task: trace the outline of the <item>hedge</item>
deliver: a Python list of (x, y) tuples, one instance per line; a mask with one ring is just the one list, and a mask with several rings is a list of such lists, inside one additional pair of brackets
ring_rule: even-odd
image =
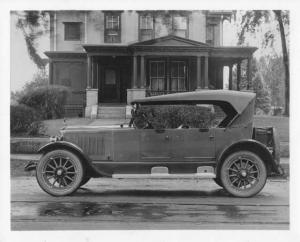
[(10, 125), (11, 134), (13, 135), (18, 134), (25, 134), (34, 136), (36, 135), (40, 135), (43, 133), (44, 129), (43, 123), (40, 121), (41, 117), (34, 109), (22, 104), (19, 105), (11, 106), (10, 119), (11, 120)]
[(70, 92), (67, 87), (55, 85), (49, 86), (42, 86), (25, 93), (19, 100), (19, 103), (24, 104), (36, 110), (40, 114), (43, 119), (62, 118), (64, 115), (64, 106)]

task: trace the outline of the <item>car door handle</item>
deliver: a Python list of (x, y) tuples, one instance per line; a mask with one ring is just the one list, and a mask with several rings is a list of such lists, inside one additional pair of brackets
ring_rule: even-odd
[(209, 138), (212, 139), (215, 137), (212, 135), (210, 135)]

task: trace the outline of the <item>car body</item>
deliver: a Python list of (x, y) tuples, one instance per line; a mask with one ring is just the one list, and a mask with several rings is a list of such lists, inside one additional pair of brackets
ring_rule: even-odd
[(204, 90), (202, 91), (178, 93), (151, 97), (135, 100), (131, 103), (139, 107), (160, 105), (193, 105), (197, 107), (213, 105), (220, 108), (226, 114), (217, 125), (203, 128), (195, 127), (185, 127), (181, 125), (176, 128), (154, 128), (147, 125), (140, 128), (132, 128), (125, 125), (100, 127), (87, 126), (83, 127), (67, 127), (61, 131), (61, 135), (52, 142), (40, 148), (39, 153), (44, 154), (36, 167), (38, 184), (49, 194), (56, 196), (68, 195), (84, 184), (92, 177), (133, 178), (212, 178), (234, 196), (245, 197), (253, 196), (263, 188), (269, 175), (282, 173), (279, 156), (279, 141), (274, 127), (253, 128), (253, 120), (255, 100), (255, 94), (251, 92), (245, 92), (222, 90)]

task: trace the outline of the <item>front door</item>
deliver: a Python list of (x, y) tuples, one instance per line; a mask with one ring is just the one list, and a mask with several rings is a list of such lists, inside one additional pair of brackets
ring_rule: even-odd
[(119, 102), (120, 100), (119, 76), (119, 73), (117, 68), (111, 67), (104, 67), (104, 69), (102, 79), (100, 94), (100, 101), (103, 102)]

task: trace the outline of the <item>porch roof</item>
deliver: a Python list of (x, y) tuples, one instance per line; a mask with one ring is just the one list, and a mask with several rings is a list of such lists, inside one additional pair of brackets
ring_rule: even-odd
[(185, 56), (206, 56), (219, 58), (234, 59), (242, 59), (250, 57), (254, 52), (258, 48), (254, 47), (242, 47), (238, 46), (232, 47), (217, 47), (204, 43), (180, 37), (172, 35), (162, 37), (145, 41), (137, 42), (129, 44), (102, 44), (98, 45), (92, 44), (86, 44), (82, 45), (84, 49), (88, 55), (100, 55), (104, 56), (111, 55), (119, 56), (144, 55), (155, 55), (170, 56), (174, 55)]

